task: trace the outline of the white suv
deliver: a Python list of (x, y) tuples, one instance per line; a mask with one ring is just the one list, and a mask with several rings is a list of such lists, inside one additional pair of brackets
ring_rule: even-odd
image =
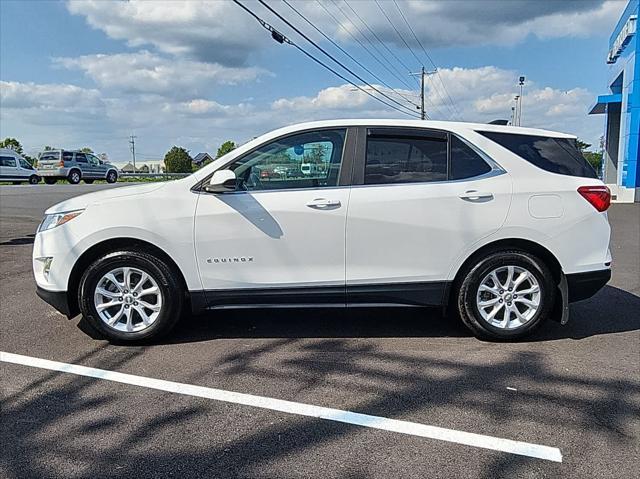
[[(184, 310), (199, 311), (233, 307), (368, 305), (385, 306), (434, 306), (455, 310), (473, 333), (482, 338), (513, 339), (529, 333), (550, 316), (563, 322), (568, 319), (568, 302), (589, 298), (610, 280), (609, 224), (606, 215), (611, 195), (577, 149), (575, 136), (541, 130), (470, 123), (386, 120), (339, 120), (302, 124), (273, 131), (242, 146), (183, 180), (112, 189), (73, 198), (50, 208), (38, 230), (33, 250), (33, 266), (40, 296), (69, 317), (81, 312), (91, 325), (109, 339), (129, 341), (148, 339), (170, 331)], [(264, 175), (278, 167), (293, 171), (310, 162), (318, 166), (305, 175)]]

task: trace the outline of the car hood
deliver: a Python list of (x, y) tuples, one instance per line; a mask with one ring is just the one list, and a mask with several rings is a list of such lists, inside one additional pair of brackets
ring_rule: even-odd
[(123, 186), (114, 187), (107, 189), (74, 197), (52, 206), (45, 211), (45, 214), (50, 214), (83, 209), (92, 204), (100, 203), (112, 199), (149, 193), (163, 188), (167, 183), (152, 183), (143, 185)]

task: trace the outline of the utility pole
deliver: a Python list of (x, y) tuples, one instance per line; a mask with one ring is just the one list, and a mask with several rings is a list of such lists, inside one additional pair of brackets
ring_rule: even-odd
[(433, 71), (429, 71), (425, 70), (424, 66), (422, 66), (421, 71), (416, 73), (410, 73), (410, 75), (415, 76), (420, 75), (421, 79), (420, 86), (421, 86), (420, 101), (420, 107), (419, 107), (421, 114), (421, 120), (426, 120), (425, 103), (425, 76), (435, 74), (437, 73), (437, 69)]
[(130, 148), (132, 155), (132, 159), (134, 171), (137, 171), (136, 168), (135, 145), (135, 139), (138, 137), (134, 135), (131, 135), (129, 140)]

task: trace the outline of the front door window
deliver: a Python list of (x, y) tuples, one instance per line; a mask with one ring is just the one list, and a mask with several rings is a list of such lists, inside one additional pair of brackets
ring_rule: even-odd
[(341, 167), (346, 133), (345, 129), (306, 132), (278, 139), (259, 148), (235, 161), (226, 167), (236, 173), (238, 191), (259, 191), (281, 189), (320, 188), (337, 186)]

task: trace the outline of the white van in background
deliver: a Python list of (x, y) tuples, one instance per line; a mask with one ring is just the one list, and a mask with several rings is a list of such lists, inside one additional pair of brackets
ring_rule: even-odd
[(10, 181), (16, 184), (24, 182), (28, 182), (31, 184), (35, 184), (39, 183), (40, 179), (34, 167), (29, 164), (21, 155), (12, 149), (0, 148), (0, 181)]

